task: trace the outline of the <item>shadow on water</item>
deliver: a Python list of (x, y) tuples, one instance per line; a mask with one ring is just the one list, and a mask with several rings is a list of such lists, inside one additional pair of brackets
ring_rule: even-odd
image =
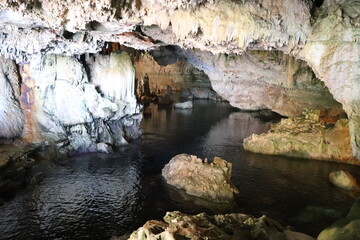
[[(42, 181), (18, 192), (14, 199), (0, 206), (0, 239), (107, 239), (115, 235), (120, 236), (131, 232), (150, 219), (161, 219), (167, 211), (178, 210), (188, 213), (195, 214), (204, 211), (211, 214), (237, 212), (251, 214), (257, 217), (265, 214), (279, 221), (284, 225), (290, 225), (303, 232), (316, 236), (319, 231), (347, 212), (356, 197), (331, 185), (328, 181), (328, 174), (332, 171), (340, 169), (348, 170), (356, 177), (360, 177), (359, 167), (346, 165), (277, 156), (268, 156), (245, 152), (242, 147), (242, 140), (253, 133), (267, 132), (270, 123), (254, 117), (253, 113), (237, 112), (227, 104), (203, 101), (195, 101), (193, 110), (176, 110), (168, 106), (150, 105), (151, 113), (145, 116), (142, 122), (142, 139), (138, 143), (120, 148), (112, 155), (96, 154), (87, 154), (74, 157), (61, 163), (49, 162), (41, 162), (31, 168), (32, 175), (42, 175)], [(241, 192), (235, 206), (224, 206), (210, 203), (202, 199), (191, 197), (165, 184), (160, 176), (162, 168), (173, 156), (180, 153), (195, 154), (201, 158), (219, 156), (233, 163), (233, 182)]]

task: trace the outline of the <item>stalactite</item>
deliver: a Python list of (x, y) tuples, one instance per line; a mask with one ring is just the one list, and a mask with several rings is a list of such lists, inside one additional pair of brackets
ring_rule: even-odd
[(100, 82), (98, 83), (102, 92), (114, 100), (122, 100), (128, 102), (132, 102), (135, 98), (134, 91), (135, 70), (132, 64), (129, 56), (125, 53), (118, 54), (116, 53), (111, 53), (110, 55), (109, 66), (106, 73), (102, 76)]

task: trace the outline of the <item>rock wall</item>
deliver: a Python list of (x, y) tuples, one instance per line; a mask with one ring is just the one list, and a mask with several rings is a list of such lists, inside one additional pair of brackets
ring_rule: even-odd
[(254, 134), (244, 140), (244, 149), (254, 152), (272, 155), (284, 155), (304, 158), (339, 162), (360, 165), (354, 158), (351, 151), (349, 129), (347, 119), (340, 119), (334, 124), (325, 123), (320, 117), (320, 111), (306, 110), (302, 115), (295, 117), (286, 119), (282, 119), (280, 123), (273, 124), (269, 132), (258, 135)]
[(193, 88), (198, 88), (211, 89), (211, 84), (209, 79), (206, 74), (198, 69), (187, 64), (187, 62), (182, 60), (163, 66), (157, 63), (151, 55), (147, 53), (145, 53), (140, 55), (140, 56), (135, 63), (136, 75), (136, 79), (140, 79), (146, 75), (148, 76), (149, 82), (149, 88), (151, 93), (156, 94), (163, 92), (167, 90), (167, 86), (171, 86), (173, 91), (180, 91), (184, 89)]
[[(59, 55), (48, 55), (32, 58), (30, 63), (23, 63), (19, 64), (21, 79), (21, 92), (20, 101), (22, 110), (20, 114), (24, 129), (22, 135), (23, 140), (30, 143), (56, 144), (67, 152), (82, 152), (97, 151), (102, 149), (100, 143), (111, 145), (118, 145), (125, 144), (131, 139), (137, 137), (136, 130), (127, 135), (125, 129), (133, 127), (138, 129), (141, 118), (134, 94), (135, 71), (129, 57), (126, 53), (113, 53), (105, 56), (97, 55), (92, 58), (92, 62), (88, 61), (85, 67), (93, 73), (89, 78), (83, 63), (78, 58)], [(21, 131), (10, 134), (4, 133), (1, 137), (14, 137)], [(6, 116), (4, 122), (11, 122), (11, 116)], [(16, 102), (10, 101), (7, 107), (13, 106)], [(96, 75), (96, 71), (100, 71), (101, 75)]]
[(354, 156), (360, 160), (360, 107), (360, 96), (359, 92), (360, 86), (359, 76), (360, 68), (360, 45), (359, 41), (360, 31), (360, 3), (354, 0), (340, 1), (333, 1), (327, 0), (324, 4), (323, 8), (313, 27), (307, 43), (299, 54), (302, 58), (306, 60), (321, 80), (325, 82), (335, 99), (342, 104), (344, 109), (348, 115), (352, 147)]
[(20, 106), (20, 94), (19, 77), (17, 69), (15, 64), (11, 60), (0, 58), (0, 127), (0, 136), (8, 138), (20, 136), (22, 132), (24, 125), (24, 116)]
[[(329, 109), (329, 101), (324, 101), (321, 95), (326, 91), (315, 93), (309, 89), (289, 87), (287, 81), (291, 82), (292, 77), (288, 77), (291, 67), (286, 70), (276, 65), (267, 69), (273, 63), (269, 58), (275, 53), (257, 54), (248, 51), (280, 51), (306, 62), (315, 73), (317, 78), (324, 82), (335, 99), (342, 105), (348, 116), (353, 154), (360, 160), (360, 144), (359, 73), (359, 3), (355, 0), (325, 0), (321, 7), (316, 7), (319, 2), (304, 0), (289, 0), (275, 1), (269, 0), (227, 1), (192, 1), (166, 0), (114, 1), (110, 0), (62, 1), (47, 0), (25, 1), (1, 1), (0, 6), (0, 53), (19, 62), (23, 62), (38, 54), (63, 54), (72, 56), (76, 54), (99, 52), (106, 42), (115, 42), (138, 49), (149, 50), (168, 45), (177, 45), (184, 49), (199, 49), (204, 57), (193, 58), (188, 55), (184, 58), (187, 62), (204, 71), (212, 80), (214, 89), (236, 106), (246, 109), (270, 108), (285, 115), (292, 115), (299, 112), (309, 98), (309, 104), (319, 105)], [(287, 87), (279, 87), (272, 81), (278, 77), (285, 80)], [(296, 61), (289, 59), (286, 65), (296, 65)], [(236, 66), (242, 66), (245, 72), (239, 71)], [(255, 99), (254, 95), (260, 95), (265, 97)], [(219, 55), (210, 56), (206, 51)], [(239, 57), (233, 54), (244, 54)], [(250, 78), (255, 81), (244, 81)]]
[(221, 54), (215, 55), (209, 52), (183, 50), (179, 50), (179, 54), (185, 57), (189, 63), (202, 69), (209, 77), (214, 90), (230, 102), (234, 106), (246, 110), (270, 109), (285, 116), (294, 116), (300, 114), (304, 108), (310, 107), (320, 109), (325, 112), (330, 116), (336, 116), (343, 112), (342, 105), (335, 101), (327, 88), (315, 75), (311, 69), (305, 62), (283, 53), (274, 51), (270, 52), (266, 51), (250, 51), (242, 55)]

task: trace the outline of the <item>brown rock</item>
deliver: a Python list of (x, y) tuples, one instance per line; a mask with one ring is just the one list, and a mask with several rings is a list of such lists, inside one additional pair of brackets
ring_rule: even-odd
[(354, 190), (359, 191), (360, 189), (359, 185), (357, 183), (355, 178), (347, 171), (339, 170), (341, 171), (336, 171), (332, 172), (329, 174), (329, 178), (330, 182), (334, 184), (336, 186), (346, 190)]
[(239, 192), (235, 186), (230, 181), (231, 176), (232, 164), (220, 158), (216, 157), (212, 163), (208, 163), (207, 159), (203, 160), (193, 155), (183, 154), (179, 154), (172, 158), (168, 164), (162, 169), (162, 174), (168, 184), (180, 189), (184, 189), (188, 194), (204, 198), (216, 202), (228, 202), (234, 200), (234, 194), (238, 194)]
[(275, 155), (283, 155), (320, 160), (333, 161), (360, 165), (352, 155), (352, 151), (350, 143), (350, 139), (348, 121), (345, 119), (338, 120), (334, 126), (328, 125), (322, 122), (318, 111), (309, 110), (305, 110), (303, 114), (294, 118), (282, 119), (280, 123), (272, 125), (268, 133), (258, 135), (254, 134), (244, 140), (244, 148), (249, 151), (266, 154)]

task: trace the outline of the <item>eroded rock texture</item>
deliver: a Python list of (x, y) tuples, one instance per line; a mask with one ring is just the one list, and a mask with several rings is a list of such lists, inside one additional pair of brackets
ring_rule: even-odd
[(216, 202), (230, 202), (234, 200), (234, 194), (238, 194), (239, 192), (235, 186), (231, 182), (230, 177), (231, 179), (232, 164), (220, 158), (215, 157), (213, 163), (208, 163), (207, 159), (204, 160), (193, 155), (183, 154), (179, 154), (172, 158), (168, 164), (166, 164), (162, 171), (162, 175), (168, 184), (180, 189), (184, 189), (188, 194), (207, 199)]
[(20, 94), (19, 77), (17, 69), (15, 64), (11, 60), (0, 58), (0, 127), (0, 136), (9, 138), (12, 137), (21, 136), (24, 125), (24, 118), (23, 113), (20, 106)]
[(280, 123), (273, 124), (269, 132), (258, 135), (254, 134), (244, 140), (244, 148), (247, 150), (260, 153), (274, 155), (284, 155), (297, 157), (340, 162), (349, 163), (359, 165), (359, 163), (352, 155), (350, 143), (350, 137), (348, 127), (348, 121), (345, 119), (340, 119), (334, 124), (327, 124), (323, 122), (318, 111), (306, 110), (303, 114), (293, 118), (286, 119), (282, 119)]
[(267, 239), (276, 240), (313, 240), (313, 238), (301, 233), (291, 231), (283, 227), (278, 223), (271, 219), (264, 216), (257, 218), (243, 214), (230, 214), (210, 216), (204, 213), (196, 215), (189, 215), (179, 212), (168, 212), (164, 217), (164, 221), (151, 220), (147, 222), (130, 236), (129, 240), (140, 240), (160, 239), (164, 240), (177, 239), (207, 239), (211, 240), (220, 239), (228, 240), (232, 239), (253, 240), (263, 240)]
[[(161, 65), (153, 59), (155, 58), (149, 54), (141, 54), (135, 63), (136, 73), (136, 79), (140, 80), (142, 78), (146, 75), (148, 79), (148, 83), (149, 93), (155, 95), (159, 95), (159, 93), (167, 91), (167, 86), (171, 86), (173, 91), (179, 91), (186, 89), (196, 88), (211, 89), (211, 84), (206, 74), (198, 69), (187, 64), (186, 61), (182, 60), (175, 59), (174, 62), (170, 60), (164, 59), (159, 60), (164, 65)], [(162, 54), (159, 50), (156, 54)]]
[(347, 171), (339, 170), (341, 171), (335, 171), (330, 173), (329, 176), (329, 181), (334, 184), (334, 185), (346, 190), (353, 191), (359, 191), (360, 189), (359, 185), (357, 183), (356, 179)]
[[(93, 72), (102, 71), (101, 75), (102, 79), (94, 73), (89, 80), (83, 63), (78, 58), (59, 55), (46, 55), (32, 60), (29, 64), (23, 63), (18, 66), (21, 77), (21, 92), (19, 100), (23, 111), (19, 110), (20, 127), (24, 129), (22, 133), (22, 139), (31, 143), (38, 143), (55, 144), (62, 146), (70, 152), (75, 151), (80, 152), (97, 151), (97, 143), (104, 143), (112, 145), (119, 145), (127, 143), (124, 132), (125, 126), (138, 128), (141, 116), (137, 115), (139, 111), (134, 94), (135, 71), (129, 57), (126, 53), (106, 55), (95, 55), (86, 67)], [(16, 124), (16, 117), (12, 123), (11, 117), (5, 116), (1, 120), (9, 124)], [(22, 131), (18, 131), (9, 136), (20, 135)], [(129, 140), (138, 136), (127, 136)], [(1, 136), (9, 137), (6, 133)], [(100, 65), (103, 60), (106, 64)], [(5, 105), (9, 108), (13, 105)], [(14, 108), (14, 112), (20, 108)], [(17, 103), (12, 100), (12, 104)], [(108, 72), (111, 76), (106, 75)], [(10, 91), (6, 93), (14, 93)]]
[[(257, 109), (268, 108), (287, 116), (293, 116), (300, 113), (304, 107), (310, 107), (327, 110), (330, 115), (336, 115), (341, 109), (328, 92), (340, 103), (348, 115), (353, 155), (360, 159), (360, 150), (359, 65), (359, 21), (360, 7), (357, 0), (325, 0), (321, 7), (317, 7), (318, 2), (305, 0), (286, 0), (210, 1), (150, 0), (128, 1), (102, 0), (70, 1), (39, 0), (19, 1), (1, 1), (0, 6), (0, 53), (4, 56), (22, 63), (32, 61), (32, 55), (61, 54), (72, 56), (78, 54), (99, 52), (106, 42), (116, 42), (136, 49), (151, 50), (168, 45), (178, 45), (182, 50), (177, 52), (183, 60), (202, 70), (209, 76), (214, 90), (237, 107), (244, 109)], [(20, 132), (21, 122), (10, 133)], [(328, 90), (322, 86), (317, 79), (325, 83)]]
[(330, 116), (336, 116), (343, 112), (342, 106), (334, 100), (327, 88), (315, 75), (311, 69), (305, 62), (298, 60), (291, 56), (275, 51), (270, 52), (266, 51), (251, 51), (247, 52), (242, 55), (224, 54), (215, 55), (209, 52), (191, 51), (180, 51), (188, 60), (188, 62), (202, 69), (209, 77), (211, 81), (213, 89), (234, 106), (246, 110), (250, 110), (271, 109), (285, 116), (294, 116), (300, 114), (304, 108), (315, 107), (325, 112)]

